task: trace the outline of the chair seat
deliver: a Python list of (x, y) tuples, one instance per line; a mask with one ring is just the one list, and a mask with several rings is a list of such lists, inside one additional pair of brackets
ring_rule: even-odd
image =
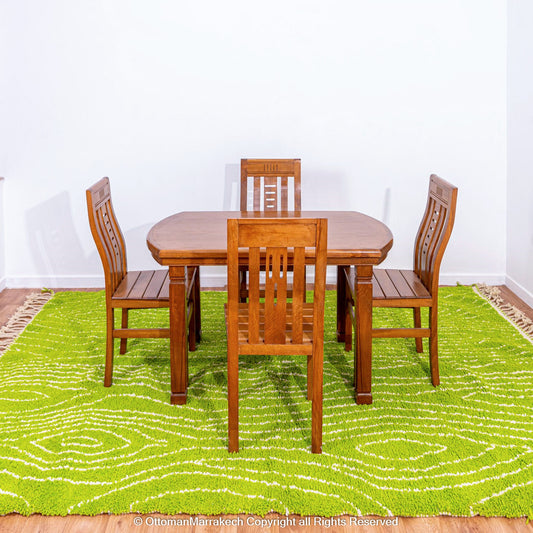
[(169, 301), (169, 277), (168, 270), (152, 270), (148, 271), (128, 271), (112, 296), (112, 300), (148, 300)]
[(383, 303), (397, 300), (399, 304), (403, 300), (416, 300), (418, 305), (431, 305), (432, 299), (431, 295), (415, 272), (411, 270), (383, 269), (375, 269), (372, 280), (374, 305), (379, 306), (381, 301)]
[[(312, 344), (313, 332), (313, 303), (304, 303), (302, 307), (302, 313), (303, 317), (302, 324), (302, 344)], [(249, 312), (247, 303), (239, 303), (239, 343), (243, 344), (248, 342), (248, 330)], [(292, 342), (292, 324), (291, 320), (292, 310), (292, 303), (286, 303), (287, 323), (286, 343), (289, 344)], [(264, 328), (265, 306), (261, 303), (259, 309), (259, 343), (264, 343)], [(227, 304), (225, 304), (226, 323), (228, 314)]]

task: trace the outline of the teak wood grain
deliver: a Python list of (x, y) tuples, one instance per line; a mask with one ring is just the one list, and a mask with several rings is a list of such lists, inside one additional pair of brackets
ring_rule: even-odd
[[(321, 453), (322, 443), (323, 338), (324, 332), (324, 304), (327, 257), (327, 219), (228, 219), (227, 224), (228, 275), (227, 331), (228, 380), (228, 447), (230, 452), (237, 452), (239, 448), (238, 419), (238, 369), (239, 355), (298, 355), (307, 356), (308, 399), (312, 399), (312, 453)], [(314, 298), (312, 304), (304, 303), (305, 285), (303, 276), (306, 249), (314, 250), (315, 265)], [(244, 253), (249, 269), (249, 294), (247, 303), (240, 303), (239, 265)], [(264, 269), (266, 273), (264, 298), (262, 302), (259, 287), (262, 251), (264, 255)], [(294, 268), (294, 282), (291, 301), (288, 301), (287, 281), (290, 265)]]
[[(106, 301), (106, 352), (104, 385), (109, 387), (112, 383), (113, 360), (114, 354), (114, 338), (120, 338), (120, 354), (126, 353), (128, 338), (170, 338), (170, 328), (128, 328), (128, 313), (130, 309), (169, 308), (169, 276), (167, 271), (128, 271), (125, 241), (113, 208), (109, 179), (105, 177), (86, 190), (86, 195), (90, 228), (104, 269)], [(189, 349), (194, 351), (197, 338), (197, 329), (194, 310), (199, 304), (199, 280), (196, 268), (187, 269), (187, 319), (189, 326)], [(114, 312), (118, 308), (122, 309), (121, 328), (116, 328)]]
[[(385, 258), (393, 243), (392, 234), (385, 224), (369, 216), (353, 211), (314, 211), (266, 213), (262, 212), (215, 211), (201, 211), (199, 212), (183, 212), (172, 215), (162, 220), (153, 226), (147, 236), (147, 245), (155, 260), (162, 265), (227, 265), (227, 250), (226, 233), (227, 219), (233, 218), (253, 219), (257, 218), (270, 219), (274, 218), (289, 219), (297, 216), (303, 218), (328, 218), (328, 264), (333, 265), (367, 264), (374, 265), (381, 263)], [(313, 264), (313, 252), (306, 250), (306, 264)]]
[[(357, 312), (360, 316), (362, 325), (359, 329), (360, 345), (356, 358), (356, 365), (361, 368), (356, 393), (356, 403), (371, 403), (371, 361), (372, 337), (371, 324), (372, 296), (371, 283), (373, 266), (382, 262), (392, 246), (392, 235), (387, 226), (377, 220), (357, 212), (339, 211), (264, 212), (185, 212), (170, 216), (154, 225), (147, 236), (147, 244), (153, 256), (159, 263), (170, 267), (170, 294), (171, 376), (173, 376), (171, 402), (176, 403), (185, 403), (187, 394), (187, 355), (185, 344), (185, 325), (183, 314), (178, 311), (185, 306), (184, 276), (179, 271), (187, 265), (227, 265), (228, 258), (226, 229), (228, 219), (270, 219), (289, 220), (293, 218), (326, 218), (328, 222), (327, 264), (337, 266), (337, 338), (339, 342), (345, 342), (347, 300), (345, 296), (347, 291), (344, 268), (351, 265), (357, 265), (360, 274), (356, 281), (356, 288), (361, 294), (355, 305)], [(305, 248), (305, 264), (313, 264), (315, 260), (315, 250)], [(249, 260), (243, 253), (239, 260), (242, 265), (247, 265)], [(362, 276), (363, 271), (367, 273), (366, 277)]]
[[(372, 328), (372, 338), (410, 337), (415, 338), (417, 352), (423, 352), (422, 338), (429, 338), (429, 353), (432, 384), (437, 387), (440, 382), (438, 363), (438, 286), (440, 265), (453, 228), (455, 216), (458, 188), (435, 175), (431, 174), (426, 209), (415, 240), (414, 251), (414, 270), (374, 269), (372, 280), (372, 306), (380, 307), (413, 308), (414, 328)], [(345, 337), (345, 348), (351, 349), (352, 339), (350, 318), (357, 332), (359, 325), (353, 306), (358, 294), (355, 281), (361, 274), (359, 269), (346, 269), (347, 293), (343, 296), (347, 298), (346, 315), (348, 333)], [(421, 307), (429, 307), (429, 327), (425, 328), (421, 325)], [(357, 334), (356, 336), (356, 353), (358, 349)]]

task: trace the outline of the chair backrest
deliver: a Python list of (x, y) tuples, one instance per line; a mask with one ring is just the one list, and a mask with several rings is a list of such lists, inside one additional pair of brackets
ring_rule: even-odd
[(414, 271), (420, 278), (425, 286), (432, 295), (438, 292), (439, 271), (442, 258), (451, 234), (454, 223), (458, 188), (433, 174), (430, 178), (428, 198), (425, 212), (416, 237), (414, 251)]
[[(247, 337), (249, 345), (259, 343), (260, 283), (261, 262), (263, 264), (266, 279), (264, 297), (264, 344), (286, 344), (287, 337), (294, 344), (303, 344), (303, 315), (305, 284), (305, 255), (314, 249), (315, 269), (313, 309), (313, 343), (321, 343), (323, 338), (324, 303), (327, 255), (327, 219), (310, 219), (287, 218), (283, 219), (229, 219), (227, 224), (228, 252), (228, 336), (237, 323), (240, 295), (239, 270), (239, 254), (242, 263), (249, 266), (249, 284), (248, 303), (243, 305), (248, 305), (249, 319)], [(289, 263), (293, 265), (293, 283), (291, 312), (287, 304), (287, 277)]]
[[(241, 178), (240, 201), (240, 211), (248, 212), (248, 178), (253, 178), (253, 205), (251, 211), (301, 211), (301, 159), (241, 159)], [(293, 179), (294, 185), (293, 190), (294, 206), (289, 206), (289, 199), (290, 193), (289, 186), (289, 179)]]
[(106, 292), (108, 296), (114, 292), (124, 277), (127, 271), (126, 252), (125, 242), (114, 212), (111, 198), (109, 178), (105, 177), (89, 188), (86, 192), (90, 228), (104, 268)]

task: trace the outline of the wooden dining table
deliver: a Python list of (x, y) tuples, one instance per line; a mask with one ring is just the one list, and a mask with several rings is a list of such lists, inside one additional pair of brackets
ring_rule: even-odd
[[(354, 309), (357, 324), (354, 360), (355, 399), (358, 404), (372, 404), (371, 382), (372, 366), (372, 281), (373, 267), (384, 260), (393, 243), (392, 234), (387, 226), (374, 218), (355, 211), (247, 212), (222, 211), (204, 211), (200, 212), (181, 212), (168, 217), (155, 224), (148, 233), (147, 244), (155, 260), (162, 265), (169, 267), (170, 358), (171, 388), (171, 404), (185, 404), (187, 399), (188, 375), (187, 319), (186, 302), (186, 266), (227, 265), (227, 219), (232, 218), (285, 218), (290, 217), (313, 218), (328, 218), (328, 236), (327, 259), (328, 265), (337, 265), (337, 342), (344, 342), (347, 324), (346, 315), (347, 299), (345, 269), (351, 266), (356, 266), (355, 296)], [(306, 252), (306, 264), (313, 264), (314, 257)]]

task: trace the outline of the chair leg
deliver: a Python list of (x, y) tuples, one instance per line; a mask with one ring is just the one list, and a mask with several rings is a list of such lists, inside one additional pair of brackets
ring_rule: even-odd
[(201, 300), (200, 292), (201, 288), (200, 279), (200, 268), (199, 265), (196, 269), (196, 273), (193, 290), (194, 300), (195, 328), (195, 332), (196, 342), (200, 342), (201, 338), (201, 311), (200, 298)]
[(345, 345), (344, 349), (348, 352), (352, 350), (353, 336), (352, 331), (353, 327), (351, 318), (352, 304), (351, 300), (346, 300), (345, 324), (345, 331), (344, 335), (345, 341)]
[(190, 312), (189, 322), (188, 327), (188, 351), (196, 351), (196, 320), (195, 307), (196, 301), (191, 302), (192, 308)]
[(229, 452), (239, 452), (238, 420), (238, 352), (233, 349), (232, 351), (228, 345), (228, 444), (228, 448)]
[[(355, 389), (357, 386), (357, 367), (358, 351), (360, 343), (359, 342), (359, 330), (357, 322), (354, 320), (352, 323), (352, 315), (348, 314), (347, 320), (349, 324), (350, 330), (350, 335), (352, 335), (352, 345), (354, 356), (354, 366), (353, 381), (352, 385)], [(347, 309), (347, 311), (352, 311), (355, 317), (355, 300), (356, 296), (354, 294), (354, 300), (351, 300)]]
[[(419, 307), (415, 307), (414, 309), (413, 307), (414, 319), (414, 327), (417, 328), (421, 328), (421, 310)], [(423, 347), (422, 338), (420, 337), (416, 337), (415, 340), (416, 346), (416, 350), (419, 354), (423, 352)]]
[(313, 386), (312, 409), (312, 453), (322, 454), (322, 434), (323, 402), (323, 353), (317, 353), (315, 352), (312, 357), (313, 361)]
[(106, 356), (105, 363), (104, 386), (109, 387), (112, 383), (113, 362), (114, 340), (113, 336), (114, 326), (114, 308), (108, 307), (106, 311)]
[(435, 387), (439, 385), (440, 381), (438, 361), (438, 330), (437, 326), (438, 320), (438, 315), (437, 306), (429, 307), (430, 336), (429, 341), (429, 346), (430, 366), (432, 383)]
[(313, 394), (313, 356), (308, 354), (307, 359), (307, 400), (312, 400)]
[[(247, 291), (247, 270), (239, 270), (240, 286), (240, 291), (241, 295), (245, 292)], [(242, 303), (246, 303), (247, 298), (243, 296), (241, 296), (239, 301)]]
[[(128, 328), (128, 309), (124, 308), (122, 310), (122, 315), (121, 326), (123, 329)], [(125, 354), (127, 350), (127, 339), (123, 337), (120, 341), (120, 348), (119, 353), (121, 354)]]

